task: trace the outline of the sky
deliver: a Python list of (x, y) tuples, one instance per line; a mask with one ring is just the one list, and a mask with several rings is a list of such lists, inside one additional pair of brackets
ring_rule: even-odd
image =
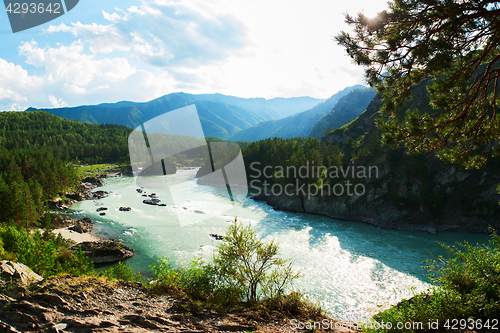
[(75, 8), (50, 22), (21, 32), (13, 33), (6, 12), (1, 8), (0, 16), (0, 110), (24, 110), (29, 107), (59, 107), (111, 103), (125, 100), (137, 102), (148, 101), (173, 92), (200, 93), (217, 93), (245, 98), (256, 97), (268, 98), (309, 96), (326, 99), (345, 87), (363, 83), (363, 68), (355, 65), (342, 48), (333, 41), (334, 36), (351, 28), (344, 22), (344, 13), (355, 14), (362, 11), (369, 17), (387, 8), (387, 0), (349, 0), (345, 1), (323, 0), (191, 0), (187, 1), (147, 0), (81, 0)]

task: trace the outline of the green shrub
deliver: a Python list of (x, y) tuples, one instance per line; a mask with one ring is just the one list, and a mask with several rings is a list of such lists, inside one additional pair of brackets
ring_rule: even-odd
[(261, 240), (250, 225), (245, 226), (236, 221), (228, 228), (222, 243), (217, 246), (217, 250), (213, 257), (213, 265), (217, 277), (222, 280), (222, 284), (232, 287), (237, 290), (241, 290), (245, 297), (245, 301), (256, 302), (262, 297), (274, 297), (282, 295), (293, 279), (297, 278), (298, 274), (293, 272), (291, 261), (279, 258), (279, 248), (277, 243), (273, 241), (267, 242)]
[(38, 274), (46, 277), (64, 273), (73, 274), (91, 274), (93, 271), (93, 264), (89, 263), (85, 254), (80, 248), (75, 251), (69, 250), (66, 240), (59, 235), (57, 236), (50, 232), (41, 233), (37, 229), (32, 233), (27, 229), (12, 225), (6, 228), (0, 228), (0, 238), (3, 243), (4, 253), (3, 258), (19, 262), (25, 264)]
[(478, 320), (485, 322), (500, 317), (500, 238), (492, 229), (489, 245), (473, 246), (465, 242), (452, 247), (441, 245), (449, 251), (450, 258), (441, 257), (437, 260), (427, 260), (427, 267), (431, 273), (431, 279), (439, 286), (427, 292), (416, 296), (408, 300), (404, 300), (397, 305), (375, 316), (374, 319), (380, 323), (392, 323), (393, 328), (389, 330), (373, 329), (367, 329), (366, 332), (412, 332), (419, 331), (414, 329), (404, 330), (396, 328), (397, 323), (419, 322), (423, 323), (423, 330), (428, 329), (428, 323), (439, 320), (441, 330), (446, 322), (453, 319)]
[(134, 271), (127, 263), (118, 262), (118, 264), (111, 267), (103, 272), (100, 273), (100, 276), (103, 276), (109, 279), (113, 279), (125, 281), (132, 281), (142, 283), (142, 278), (141, 273)]
[(156, 279), (149, 284), (154, 290), (159, 291), (177, 290), (180, 286), (179, 281), (179, 272), (173, 268), (170, 262), (167, 258), (164, 257), (159, 259), (157, 263), (152, 264), (150, 267)]
[(199, 259), (195, 260), (186, 268), (175, 268), (167, 258), (162, 258), (156, 263), (150, 266), (155, 277), (149, 286), (156, 291), (178, 291), (184, 293), (194, 300), (199, 300), (218, 307), (224, 307), (233, 306), (243, 301), (254, 303), (262, 298), (269, 299), (274, 298), (278, 303), (284, 300), (284, 291), (299, 274), (293, 273), (291, 261), (278, 258), (278, 245), (274, 242), (263, 242), (249, 226), (244, 226), (236, 222), (228, 228), (222, 243), (218, 245), (216, 251), (213, 255), (213, 263), (207, 264)]
[(276, 311), (280, 313), (285, 313), (294, 317), (299, 318), (316, 318), (322, 316), (324, 313), (323, 309), (317, 304), (312, 302), (299, 292), (292, 292), (289, 294), (276, 296), (267, 299), (262, 302), (263, 309), (267, 311)]

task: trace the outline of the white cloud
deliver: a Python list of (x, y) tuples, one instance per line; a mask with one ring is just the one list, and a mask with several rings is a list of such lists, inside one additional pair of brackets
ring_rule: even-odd
[(229, 51), (243, 47), (245, 43), (245, 30), (244, 25), (233, 17), (228, 15), (218, 15), (192, 7), (185, 3), (165, 1), (158, 1), (137, 6), (132, 6), (122, 15), (115, 13), (110, 14), (103, 11), (104, 18), (112, 23), (103, 25), (94, 23), (90, 24), (72, 23), (72, 28), (62, 24), (58, 26), (50, 26), (45, 33), (70, 32), (76, 37), (82, 38), (92, 52), (97, 53), (109, 53), (115, 51), (131, 51), (133, 56), (151, 65), (161, 67), (170, 67), (180, 65), (194, 67), (224, 59)]
[(50, 102), (53, 107), (58, 108), (67, 106), (67, 102), (66, 104), (61, 98), (59, 99), (58, 99), (52, 95), (49, 95), (48, 98)]
[(70, 106), (122, 100), (141, 100), (151, 99), (159, 96), (159, 89), (175, 89), (175, 82), (172, 77), (166, 74), (154, 74), (143, 70), (139, 70), (132, 66), (127, 59), (119, 57), (99, 59), (94, 55), (85, 54), (82, 42), (78, 41), (68, 46), (59, 46), (55, 48), (40, 48), (36, 42), (32, 41), (23, 43), (19, 48), (20, 53), (24, 58), (26, 63), (40, 68), (46, 71), (40, 76), (29, 75), (26, 69), (0, 58), (0, 110), (8, 110), (14, 106), (18, 109), (25, 109), (30, 106), (37, 107), (61, 107), (69, 104)]
[(6, 60), (0, 58), (0, 105), (3, 110), (20, 110), (29, 100), (35, 93), (31, 94), (32, 91), (37, 89), (43, 82), (42, 78), (35, 76), (29, 76), (27, 71), (20, 66), (6, 61)]
[(145, 101), (180, 90), (190, 93), (220, 93), (244, 97), (286, 97), (302, 95), (326, 98), (344, 87), (362, 82), (363, 69), (352, 64), (344, 51), (332, 41), (332, 37), (348, 27), (343, 23), (343, 12), (354, 14), (363, 9), (372, 13), (385, 7), (384, 0), (356, 0), (348, 2), (336, 2), (329, 0), (317, 0), (310, 2), (299, 0), (192, 0), (188, 1), (152, 0), (141, 0), (140, 5), (119, 9), (102, 11), (102, 20), (95, 22), (79, 14), (80, 22), (69, 22), (49, 26), (42, 35), (34, 35), (33, 40), (26, 42), (19, 37), (19, 59), (9, 58), (0, 50), (0, 109), (22, 109), (30, 106), (47, 107), (66, 103), (70, 106), (125, 100)]
[(108, 13), (103, 10), (102, 13), (103, 13), (103, 17), (107, 20), (113, 22), (118, 20), (122, 17), (119, 14), (115, 13), (110, 14)]

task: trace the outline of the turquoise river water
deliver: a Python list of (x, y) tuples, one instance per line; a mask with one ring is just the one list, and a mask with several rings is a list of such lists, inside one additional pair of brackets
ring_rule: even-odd
[[(172, 204), (162, 207), (143, 204), (144, 197), (136, 191), (137, 187), (134, 177), (120, 177), (107, 179), (105, 186), (98, 189), (113, 192), (106, 198), (95, 201), (82, 201), (73, 205), (69, 214), (78, 217), (88, 216), (97, 222), (92, 232), (99, 236), (115, 238), (136, 250), (136, 255), (126, 262), (133, 268), (148, 273), (150, 264), (164, 255), (179, 264), (187, 263), (196, 257), (208, 258), (219, 241), (209, 236), (210, 233), (223, 234), (225, 228), (237, 217), (239, 221), (252, 224), (262, 238), (279, 241), (282, 257), (293, 258), (294, 266), (303, 273), (294, 286), (322, 305), (335, 319), (352, 320), (365, 319), (387, 307), (431, 287), (422, 262), (426, 259), (447, 254), (437, 242), (449, 245), (466, 240), (472, 243), (487, 243), (487, 235), (443, 232), (436, 235), (420, 232), (385, 230), (362, 223), (342, 221), (315, 215), (277, 211), (264, 203), (255, 201), (237, 193), (232, 193), (240, 200), (232, 205), (219, 188), (197, 184), (194, 178), (195, 170), (179, 170), (177, 176), (184, 177), (185, 182), (175, 191), (175, 201), (167, 189), (146, 190), (147, 194), (155, 192), (163, 202)], [(96, 209), (101, 206), (108, 208), (105, 216), (100, 216)], [(117, 210), (122, 206), (132, 207), (132, 211), (124, 212)]]

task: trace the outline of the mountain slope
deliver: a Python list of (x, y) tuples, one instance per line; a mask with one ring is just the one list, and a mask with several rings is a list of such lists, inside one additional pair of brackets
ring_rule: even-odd
[[(122, 125), (134, 128), (147, 121), (166, 112), (195, 103), (204, 132), (207, 137), (215, 137), (226, 139), (243, 129), (249, 128), (263, 121), (277, 117), (282, 117), (281, 112), (294, 112), (307, 106), (314, 105), (320, 100), (304, 97), (279, 100), (251, 99), (245, 99), (217, 94), (209, 95), (194, 95), (182, 93), (173, 93), (145, 103), (137, 103), (125, 101), (114, 103), (106, 103), (98, 105), (82, 106), (67, 108), (41, 109), (60, 117), (85, 122), (104, 124), (104, 123)], [(30, 107), (27, 111), (36, 110)]]
[(346, 124), (353, 120), (361, 114), (371, 102), (376, 93), (373, 89), (369, 88), (358, 89), (351, 92), (347, 95), (341, 98), (330, 112), (321, 118), (314, 126), (309, 136), (321, 139), (327, 130), (331, 129), (333, 130)]
[(231, 137), (230, 140), (248, 140), (255, 141), (273, 137), (290, 138), (300, 136), (308, 136), (316, 123), (335, 106), (340, 99), (356, 89), (364, 89), (365, 87), (361, 85), (357, 85), (343, 89), (325, 101), (315, 106), (309, 110), (281, 119), (260, 123), (253, 127), (241, 131)]
[[(364, 179), (366, 192), (363, 196), (346, 200), (341, 198), (330, 198), (331, 214), (344, 219), (367, 222), (385, 228), (405, 230), (411, 229), (428, 231), (432, 233), (440, 231), (454, 231), (487, 232), (488, 224), (500, 229), (499, 219), (500, 210), (497, 186), (500, 181), (500, 158), (492, 158), (482, 170), (466, 170), (460, 165), (445, 163), (432, 154), (408, 155), (403, 146), (393, 150), (380, 144), (381, 132), (375, 125), (374, 120), (379, 117), (378, 111), (382, 104), (378, 94), (363, 113), (356, 119), (350, 123), (329, 133), (322, 138), (322, 142), (340, 145), (347, 161), (354, 160), (356, 164), (368, 167), (376, 167), (379, 173), (376, 177)], [(417, 109), (422, 113), (430, 111), (429, 96), (426, 86), (429, 82), (422, 82), (412, 89), (412, 98), (398, 111), (401, 117), (407, 109)]]
[[(497, 187), (500, 182), (500, 157), (491, 158), (481, 170), (466, 170), (460, 165), (444, 163), (433, 154), (408, 155), (404, 147), (393, 149), (381, 143), (381, 132), (374, 124), (383, 101), (377, 94), (363, 113), (353, 121), (330, 132), (322, 138), (321, 143), (315, 138), (271, 139), (253, 142), (242, 148), (247, 170), (254, 171), (247, 175), (250, 186), (254, 188), (257, 200), (264, 200), (276, 209), (324, 215), (335, 219), (364, 222), (383, 228), (402, 230), (416, 230), (434, 233), (444, 231), (488, 232), (488, 225), (500, 230), (500, 197)], [(432, 111), (426, 86), (430, 82), (422, 82), (412, 88), (412, 96), (398, 112), (403, 117), (408, 109), (417, 110), (422, 113)], [(300, 174), (301, 169), (309, 170), (305, 173)], [(300, 170), (297, 174), (292, 170)]]

